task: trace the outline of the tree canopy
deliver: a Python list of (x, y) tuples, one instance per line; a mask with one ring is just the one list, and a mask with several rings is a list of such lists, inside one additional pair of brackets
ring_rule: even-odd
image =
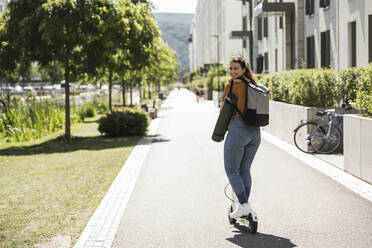
[[(149, 68), (156, 65), (154, 71), (158, 70), (158, 75), (147, 69), (148, 73), (153, 73), (152, 80), (157, 81), (173, 80), (178, 69), (175, 54), (162, 44), (159, 50), (159, 37), (160, 33), (156, 21), (150, 12), (152, 4), (148, 1), (120, 0), (15, 0), (9, 2), (5, 12), (0, 19), (0, 78), (6, 78), (19, 68), (29, 68), (31, 63), (35, 62), (43, 68), (50, 68), (56, 65), (62, 67), (64, 75), (66, 100), (65, 105), (66, 109), (65, 124), (66, 137), (70, 138), (70, 118), (69, 83), (81, 77), (82, 78), (108, 72), (110, 86), (111, 88), (113, 75), (119, 78), (129, 75), (126, 71), (135, 78), (142, 76), (140, 72), (144, 72), (144, 68)], [(160, 56), (163, 64), (156, 64), (153, 56)], [(158, 51), (163, 51), (161, 55), (154, 55)]]

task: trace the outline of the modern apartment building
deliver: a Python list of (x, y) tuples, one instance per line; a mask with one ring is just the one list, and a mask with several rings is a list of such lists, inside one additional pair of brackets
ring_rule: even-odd
[[(223, 14), (217, 17), (221, 18), (220, 23), (233, 23), (223, 18), (234, 16), (234, 25), (221, 25), (219, 32), (227, 34), (224, 39), (228, 38), (233, 41), (235, 54), (239, 54), (249, 58), (255, 73), (272, 72), (300, 68), (310, 68), (333, 67), (336, 71), (356, 66), (360, 67), (372, 62), (372, 0), (224, 0), (217, 0), (216, 5), (222, 3), (221, 7), (229, 6), (231, 9), (219, 10)], [(219, 51), (226, 51), (232, 43), (221, 42)], [(225, 52), (223, 61), (226, 65), (231, 54)], [(198, 20), (196, 19), (194, 33), (198, 33)], [(195, 63), (192, 68), (200, 67), (200, 63)], [(234, 37), (244, 41), (238, 43)], [(197, 57), (196, 49), (192, 56)], [(199, 0), (199, 4), (208, 0)], [(202, 13), (197, 8), (197, 15)], [(197, 42), (192, 45), (199, 47)], [(210, 52), (215, 53), (213, 48)]]
[(304, 0), (289, 0), (285, 1), (281, 0), (266, 0), (262, 1), (256, 0), (251, 1), (253, 10), (252, 14), (253, 24), (253, 67), (255, 71), (259, 73), (264, 72), (272, 72), (300, 68), (304, 60)]
[(352, 67), (359, 67), (364, 66), (372, 62), (372, 0), (341, 0), (337, 2), (340, 4), (336, 6), (338, 14), (338, 35), (337, 39), (338, 49), (338, 58), (335, 67), (341, 70)]
[(306, 0), (306, 7), (305, 28), (306, 52), (306, 64), (308, 68), (330, 67), (334, 68), (338, 71), (352, 67), (360, 67), (372, 62), (372, 41), (371, 37), (372, 31), (372, 1), (368, 0), (341, 0), (337, 1), (323, 0)]
[(229, 58), (233, 55), (241, 55), (243, 50), (241, 40), (234, 40), (229, 37), (232, 30), (242, 30), (242, 17), (241, 2), (237, 0), (199, 0), (197, 4), (196, 12), (193, 23), (191, 26), (189, 42), (190, 60), (190, 70), (193, 71), (200, 67), (208, 70), (209, 65), (218, 63), (223, 65), (227, 65)]

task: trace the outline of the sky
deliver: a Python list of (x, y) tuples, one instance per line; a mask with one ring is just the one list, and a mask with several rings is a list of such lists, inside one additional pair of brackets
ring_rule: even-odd
[(151, 0), (155, 6), (155, 8), (152, 12), (159, 12), (178, 13), (195, 13), (196, 6), (197, 2), (197, 0)]

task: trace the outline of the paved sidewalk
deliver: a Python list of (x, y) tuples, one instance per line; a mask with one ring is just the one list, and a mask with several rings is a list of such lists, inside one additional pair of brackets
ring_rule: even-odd
[[(320, 160), (305, 161), (288, 152), (278, 148), (274, 141), (276, 137), (269, 137), (263, 131), (263, 139), (252, 168), (253, 183), (251, 200), (259, 218), (258, 234), (252, 236), (235, 227), (229, 225), (227, 219), (227, 208), (230, 202), (224, 197), (223, 190), (227, 182), (223, 167), (223, 143), (212, 142), (210, 137), (218, 113), (213, 105), (208, 102), (197, 104), (192, 93), (185, 90), (172, 92), (159, 113), (159, 117), (152, 125), (152, 135), (144, 139), (146, 144), (140, 143), (129, 157), (138, 156), (139, 160), (129, 159), (116, 179), (99, 207), (88, 224), (76, 247), (266, 247), (372, 247), (372, 203), (342, 185), (334, 178), (319, 172), (319, 168), (315, 168)], [(123, 176), (125, 171), (132, 171), (130, 176)]]

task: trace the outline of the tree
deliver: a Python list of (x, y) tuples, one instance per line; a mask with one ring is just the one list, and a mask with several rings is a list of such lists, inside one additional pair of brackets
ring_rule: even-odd
[(38, 0), (28, 1), (14, 0), (9, 3), (3, 20), (0, 24), (0, 41), (2, 45), (0, 51), (1, 56), (0, 65), (6, 65), (4, 70), (13, 71), (18, 63), (22, 62), (22, 66), (26, 67), (33, 61), (37, 61), (43, 68), (54, 63), (59, 63), (63, 66), (65, 85), (65, 137), (70, 138), (70, 83), (83, 73), (96, 74), (98, 67), (108, 68), (110, 85), (112, 80), (112, 76), (115, 71), (115, 62), (117, 57), (118, 49), (132, 51), (136, 54), (142, 54), (137, 52), (150, 44), (154, 35), (156, 35), (156, 25), (152, 25), (153, 20), (149, 17), (147, 4), (139, 3), (135, 5), (129, 0), (110, 1), (106, 0)]
[(102, 18), (97, 27), (97, 38), (90, 43), (87, 47), (88, 53), (88, 70), (94, 73), (98, 72), (91, 71), (98, 67), (102, 74), (106, 74), (109, 82), (109, 109), (112, 110), (112, 101), (111, 101), (113, 78), (119, 76), (124, 79), (125, 70), (132, 70), (145, 65), (148, 57), (146, 48), (151, 46), (153, 39), (159, 36), (159, 31), (153, 18), (148, 9), (148, 4), (139, 2), (135, 4), (130, 1), (121, 0), (119, 1), (112, 1), (112, 4), (107, 4), (101, 14)]
[(177, 80), (179, 68), (180, 66), (175, 52), (170, 49), (167, 44), (166, 44), (159, 38), (154, 42), (153, 47), (150, 58), (150, 62), (146, 69), (147, 79), (149, 83), (155, 83), (159, 94), (160, 89), (160, 85), (166, 84), (170, 82), (174, 82)]

